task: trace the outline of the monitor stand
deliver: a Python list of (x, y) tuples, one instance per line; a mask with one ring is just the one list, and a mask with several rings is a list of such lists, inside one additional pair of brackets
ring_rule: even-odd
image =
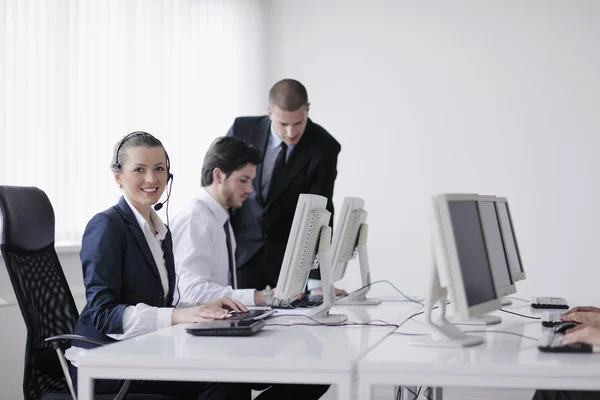
[(382, 301), (378, 298), (367, 298), (366, 295), (369, 291), (371, 287), (370, 269), (369, 265), (367, 248), (368, 226), (367, 224), (361, 224), (359, 234), (357, 247), (361, 276), (362, 288), (336, 301), (336, 305), (378, 305)]
[[(446, 317), (447, 293), (447, 289), (441, 286), (434, 256), (432, 251), (432, 263), (429, 292), (425, 302), (425, 323), (432, 332), (432, 334), (427, 336), (414, 339), (410, 344), (414, 346), (459, 348), (479, 345), (484, 342), (484, 338), (466, 334), (449, 321)], [(432, 311), (438, 301), (440, 310), (440, 321), (436, 323), (432, 318)]]
[(502, 297), (501, 300), (501, 305), (504, 306), (508, 306), (513, 304), (513, 301), (510, 299), (506, 297)]
[(486, 326), (498, 324), (502, 322), (502, 318), (498, 316), (488, 315), (483, 315), (483, 316), (476, 318), (465, 320), (461, 318), (453, 316), (448, 317), (449, 321), (456, 325), (465, 325)]
[(323, 294), (323, 303), (316, 307), (311, 308), (305, 313), (299, 314), (296, 316), (277, 318), (282, 324), (295, 324), (299, 323), (306, 324), (310, 324), (311, 320), (302, 316), (306, 316), (318, 322), (328, 324), (338, 324), (347, 321), (348, 317), (346, 314), (330, 314), (329, 311), (334, 304), (335, 300), (335, 291), (333, 279), (333, 272), (330, 260), (331, 227), (326, 226), (321, 229), (319, 238), (317, 255), (320, 269)]

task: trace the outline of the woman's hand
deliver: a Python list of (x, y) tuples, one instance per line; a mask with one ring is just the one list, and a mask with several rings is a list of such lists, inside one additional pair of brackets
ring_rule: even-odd
[(182, 308), (174, 308), (172, 314), (172, 326), (181, 323), (194, 323), (205, 322), (217, 319), (222, 319), (229, 318), (229, 314), (228, 311), (222, 308), (210, 307), (203, 304), (197, 306)]

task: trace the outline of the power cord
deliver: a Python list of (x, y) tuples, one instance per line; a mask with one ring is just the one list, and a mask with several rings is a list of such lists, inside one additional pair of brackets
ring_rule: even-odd
[(496, 330), (472, 330), (468, 331), (463, 331), (466, 333), (501, 333), (520, 337), (536, 341), (536, 343), (539, 339), (537, 338), (521, 334), (515, 332)]
[(530, 316), (514, 312), (503, 309), (499, 309), (499, 311), (515, 315), (525, 318), (533, 319), (538, 320), (542, 319), (541, 318), (541, 317)]
[(313, 318), (306, 315), (288, 314), (282, 314), (269, 317), (269, 321), (270, 320), (281, 317), (303, 317), (311, 320), (316, 323), (303, 323), (281, 324), (265, 324), (268, 326), (332, 326), (336, 327), (337, 326), (391, 326), (397, 328), (401, 325), (389, 323), (385, 321), (377, 319), (371, 320), (365, 323), (350, 322), (336, 323), (331, 323), (321, 322)]
[(517, 300), (528, 303), (531, 303), (531, 301), (526, 299), (515, 297), (505, 297), (506, 299)]
[[(494, 330), (468, 330), (463, 333), (501, 333), (520, 337), (532, 340), (538, 341), (539, 339), (537, 338), (513, 332), (508, 331)], [(430, 334), (428, 333), (417, 333), (397, 332), (393, 332), (392, 334), (407, 336), (425, 336)]]
[(352, 294), (366, 288), (378, 283), (387, 283), (390, 285), (399, 293), (405, 298), (409, 301), (412, 302), (423, 305), (424, 304), (420, 302), (413, 299), (406, 295), (394, 285), (394, 284), (387, 280), (379, 280), (370, 283), (345, 295), (338, 298), (337, 300), (339, 300), (351, 295)]

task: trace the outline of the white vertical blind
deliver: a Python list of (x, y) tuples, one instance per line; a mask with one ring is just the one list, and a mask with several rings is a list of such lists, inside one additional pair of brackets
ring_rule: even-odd
[(86, 223), (92, 215), (114, 204), (120, 194), (110, 171), (113, 144), (133, 130), (146, 130), (162, 140), (169, 153), (175, 178), (170, 212), (176, 212), (178, 207), (198, 190), (201, 162), (208, 145), (218, 136), (224, 135), (236, 115), (263, 112), (268, 85), (266, 78), (266, 29), (260, 0), (233, 0), (0, 0), (0, 185), (36, 185), (48, 194), (55, 210), (57, 223), (57, 242), (78, 242)]

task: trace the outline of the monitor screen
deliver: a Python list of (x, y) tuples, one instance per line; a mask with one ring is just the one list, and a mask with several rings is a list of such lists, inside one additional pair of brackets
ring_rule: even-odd
[(496, 299), (497, 295), (488, 258), (478, 207), (478, 201), (449, 201), (448, 204), (457, 252), (467, 299), (468, 307), (476, 306)]
[(503, 202), (498, 202), (497, 204), (501, 227), (502, 229), (502, 235), (504, 240), (506, 252), (511, 273), (513, 277), (518, 277), (523, 275), (523, 270), (517, 245), (513, 227), (508, 208), (507, 203)]
[(493, 277), (497, 288), (505, 288), (513, 285), (514, 283), (510, 274), (506, 255), (495, 205), (494, 201), (481, 201), (480, 206), (481, 218), (483, 227), (483, 231), (485, 236), (489, 258), (491, 264)]

